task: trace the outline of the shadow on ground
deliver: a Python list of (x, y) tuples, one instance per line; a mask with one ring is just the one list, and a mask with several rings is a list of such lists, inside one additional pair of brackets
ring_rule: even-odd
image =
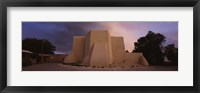
[(124, 68), (120, 67), (104, 68), (96, 68), (90, 67), (80, 66), (76, 66), (66, 65), (59, 63), (44, 63), (42, 64), (35, 64), (31, 66), (26, 67), (22, 67), (22, 71), (178, 71), (178, 67), (176, 66), (155, 66), (139, 67), (133, 67), (129, 68), (131, 67)]

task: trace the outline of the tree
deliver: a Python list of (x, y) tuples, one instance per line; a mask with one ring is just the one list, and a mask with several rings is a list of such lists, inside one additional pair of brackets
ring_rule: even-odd
[(138, 41), (134, 43), (135, 48), (134, 48), (133, 52), (142, 52), (144, 56), (147, 60), (149, 63), (150, 64), (162, 64), (164, 59), (164, 55), (162, 51), (162, 42), (163, 44), (166, 40), (165, 41), (165, 36), (159, 33), (155, 33), (151, 31), (149, 31), (146, 36), (142, 37), (137, 40)]
[(53, 50), (54, 52), (56, 48), (56, 47), (52, 45), (52, 43), (45, 39), (40, 39), (32, 38), (29, 38), (22, 40), (22, 49), (24, 50), (28, 50), (34, 53), (35, 54), (40, 54), (38, 53), (47, 54), (54, 54)]
[(168, 59), (169, 60), (172, 62), (174, 62), (172, 63), (177, 65), (178, 63), (178, 48), (176, 48), (174, 44), (170, 44), (165, 47), (165, 52), (166, 56)]

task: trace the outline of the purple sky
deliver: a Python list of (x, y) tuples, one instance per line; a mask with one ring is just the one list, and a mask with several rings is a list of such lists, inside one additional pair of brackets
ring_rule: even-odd
[(29, 38), (48, 39), (55, 47), (56, 45), (56, 49), (55, 53), (67, 53), (71, 52), (73, 36), (80, 36), (84, 35), (91, 30), (108, 30), (111, 34), (111, 36), (123, 36), (126, 50), (132, 51), (134, 48), (134, 42), (135, 42), (141, 37), (145, 36), (148, 32), (148, 31), (152, 31), (156, 33), (160, 33), (164, 35), (166, 37), (166, 41), (163, 45), (165, 46), (169, 44), (175, 44), (176, 48), (178, 45), (178, 22), (22, 22), (22, 39)]

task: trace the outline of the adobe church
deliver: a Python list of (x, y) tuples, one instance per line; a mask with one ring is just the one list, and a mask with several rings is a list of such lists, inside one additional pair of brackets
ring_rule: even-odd
[(64, 62), (65, 63), (67, 64), (72, 63), (77, 63), (81, 65), (89, 66), (104, 67), (112, 66), (117, 67), (122, 67), (141, 66), (147, 66), (149, 65), (142, 53), (126, 53), (125, 51), (125, 47), (123, 37), (119, 37), (111, 36), (108, 30), (92, 30), (85, 35), (87, 36), (74, 36), (73, 39), (72, 51), (69, 55), (65, 57)]

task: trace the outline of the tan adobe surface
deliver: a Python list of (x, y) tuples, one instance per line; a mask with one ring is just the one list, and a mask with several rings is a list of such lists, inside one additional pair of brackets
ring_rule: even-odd
[(73, 40), (72, 53), (65, 57), (64, 63), (77, 63), (81, 65), (92, 66), (98, 66), (102, 67), (113, 66), (121, 66), (125, 67), (136, 66), (140, 65), (141, 66), (147, 66), (149, 65), (142, 53), (125, 53), (125, 50), (124, 41), (123, 37), (118, 37), (110, 36), (110, 35), (109, 31), (105, 30), (92, 30), (84, 36), (74, 36)]

